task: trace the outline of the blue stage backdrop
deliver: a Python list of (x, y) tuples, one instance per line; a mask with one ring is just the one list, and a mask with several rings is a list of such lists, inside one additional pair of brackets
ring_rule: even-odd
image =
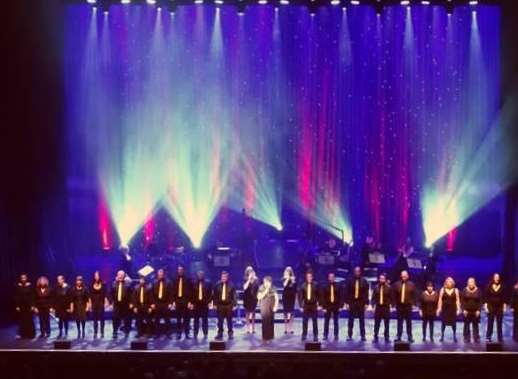
[[(85, 5), (69, 5), (66, 11), (65, 40), (65, 76), (68, 161), (68, 239), (78, 254), (86, 254), (120, 245), (157, 242), (169, 249), (185, 243), (204, 247), (226, 238), (246, 238), (247, 233), (283, 234), (300, 237), (317, 229), (351, 241), (372, 234), (386, 246), (399, 246), (410, 236), (417, 245), (429, 245), (438, 240), (454, 244), (456, 228), (500, 194), (513, 178), (508, 168), (510, 153), (502, 131), (508, 110), (500, 102), (500, 9), (492, 6), (456, 7), (451, 15), (441, 6), (389, 6), (379, 15), (369, 6), (321, 7), (313, 15), (304, 7), (249, 6), (242, 15), (233, 6), (179, 6), (173, 14), (167, 9), (143, 5), (114, 5), (108, 12)], [(245, 223), (240, 216), (243, 209), (251, 219)]]

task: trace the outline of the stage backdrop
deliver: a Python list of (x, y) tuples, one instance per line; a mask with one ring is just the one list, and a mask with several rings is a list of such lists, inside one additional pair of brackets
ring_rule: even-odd
[(417, 245), (432, 243), (466, 220), (502, 191), (512, 176), (505, 168), (510, 156), (500, 127), (506, 111), (499, 98), (500, 60), (499, 7), (457, 7), (450, 16), (442, 6), (390, 6), (378, 15), (371, 6), (321, 7), (313, 15), (304, 7), (249, 6), (242, 15), (231, 6), (179, 6), (173, 14), (168, 9), (142, 5), (112, 6), (108, 12), (85, 5), (67, 6), (65, 29), (65, 83), (68, 160), (68, 244), (83, 253), (116, 247), (121, 243), (130, 243), (137, 233), (152, 242), (158, 230), (171, 246), (189, 241), (195, 246), (208, 245), (215, 226), (226, 225), (236, 230), (234, 222), (228, 221), (243, 211), (266, 228), (293, 234), (307, 232), (306, 222), (348, 240), (372, 234), (388, 246), (397, 246), (410, 236)]

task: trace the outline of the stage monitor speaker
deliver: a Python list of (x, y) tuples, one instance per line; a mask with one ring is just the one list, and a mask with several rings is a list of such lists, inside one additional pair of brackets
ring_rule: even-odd
[(59, 350), (67, 350), (71, 349), (71, 341), (69, 340), (58, 340), (54, 341), (54, 349)]
[(394, 351), (410, 351), (410, 343), (403, 341), (398, 341), (394, 342)]
[(305, 350), (308, 351), (321, 351), (321, 343), (319, 342), (306, 342), (305, 345)]
[(214, 351), (222, 351), (226, 350), (226, 343), (223, 341), (210, 341), (209, 344), (209, 350)]
[(498, 342), (488, 342), (486, 345), (486, 351), (491, 352), (499, 352), (503, 351), (503, 347), (502, 343)]
[(132, 341), (130, 345), (131, 350), (147, 350), (148, 345), (147, 341)]

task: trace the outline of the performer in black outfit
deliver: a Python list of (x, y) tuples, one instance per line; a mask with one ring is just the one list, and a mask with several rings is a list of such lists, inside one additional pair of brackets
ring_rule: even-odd
[(267, 343), (274, 339), (274, 315), (277, 309), (279, 300), (276, 289), (272, 284), (272, 279), (269, 275), (263, 278), (263, 284), (259, 287), (257, 297), (260, 303), (260, 307), (262, 326), (262, 340)]
[(362, 276), (361, 268), (358, 266), (353, 269), (353, 277), (346, 285), (345, 301), (349, 310), (348, 329), (348, 335), (347, 340), (352, 340), (354, 321), (357, 317), (359, 321), (361, 340), (366, 342), (365, 331), (365, 309), (369, 302), (368, 294), (369, 292), (369, 286), (367, 281)]
[(434, 322), (437, 315), (438, 306), (439, 298), (439, 293), (435, 291), (433, 283), (429, 281), (426, 284), (426, 289), (421, 293), (420, 300), (420, 315), (422, 319), (422, 340), (426, 342), (427, 326), (429, 331), (430, 341), (434, 343)]
[(318, 324), (317, 320), (319, 307), (318, 302), (319, 292), (317, 283), (313, 281), (313, 273), (310, 271), (305, 274), (305, 280), (299, 290), (299, 304), (302, 309), (303, 324), (302, 329), (302, 341), (305, 341), (307, 337), (308, 327), (308, 319), (311, 318), (314, 341), (318, 341)]
[(90, 307), (92, 314), (94, 330), (94, 338), (98, 338), (97, 337), (99, 330), (101, 338), (105, 337), (104, 336), (105, 322), (105, 305), (107, 301), (107, 291), (105, 283), (102, 280), (99, 271), (95, 271), (93, 281), (88, 291), (90, 300), (89, 298)]
[(454, 342), (457, 342), (456, 333), (456, 318), (460, 313), (460, 297), (458, 289), (455, 286), (455, 282), (452, 277), (447, 277), (442, 288), (441, 289), (439, 295), (438, 312), (441, 316), (442, 321), (441, 326), (441, 343), (444, 339), (444, 333), (446, 326), (451, 326), (453, 333), (453, 338)]
[(416, 303), (416, 288), (414, 283), (409, 280), (409, 275), (407, 271), (403, 270), (400, 275), (400, 280), (395, 283), (391, 286), (392, 290), (393, 303), (396, 307), (397, 319), (397, 336), (396, 341), (401, 341), (403, 330), (403, 323), (406, 322), (406, 329), (408, 338), (408, 342), (413, 343), (412, 330), (412, 308)]
[(472, 325), (473, 333), (473, 339), (476, 343), (480, 342), (479, 327), (480, 317), (480, 313), (482, 302), (482, 294), (479, 288), (477, 287), (475, 279), (471, 277), (468, 279), (466, 287), (463, 290), (461, 294), (461, 304), (463, 312), (464, 322), (463, 336), (465, 342), (470, 342), (471, 337), (470, 334), (470, 325)]
[(374, 307), (374, 337), (373, 342), (378, 342), (378, 336), (382, 319), (384, 323), (384, 336), (385, 342), (389, 342), (390, 307), (391, 305), (391, 291), (390, 286), (387, 282), (386, 274), (383, 273), (378, 276), (378, 284), (374, 289), (372, 295), (372, 304)]
[[(174, 290), (172, 285), (167, 281), (164, 269), (159, 269), (157, 272), (157, 277), (152, 287), (152, 303), (151, 308), (154, 314), (155, 326), (155, 335), (160, 336), (160, 325), (162, 318), (164, 321), (166, 334), (170, 337), (172, 327), (170, 319), (174, 301)], [(177, 322), (178, 333), (181, 333), (180, 325), (180, 321)]]
[(58, 319), (58, 323), (59, 333), (57, 339), (62, 338), (63, 332), (66, 339), (68, 336), (68, 332), (69, 320), (71, 311), (70, 304), (71, 303), (70, 296), (70, 289), (63, 275), (59, 275), (57, 278), (57, 285), (53, 290), (52, 298), (53, 296), (53, 307), (55, 311), (55, 315)]
[(285, 334), (293, 334), (293, 324), (295, 303), (297, 292), (296, 279), (292, 267), (289, 266), (285, 268), (282, 279), (283, 283), (283, 294), (282, 298), (283, 306)]
[(47, 277), (41, 276), (43, 277), (38, 278), (36, 285), (35, 298), (35, 305), (36, 311), (39, 317), (40, 331), (40, 338), (49, 337), (51, 329), (50, 328), (50, 310), (52, 307), (52, 296), (51, 291), (49, 287), (49, 282)]
[(137, 338), (141, 337), (145, 334), (150, 330), (151, 322), (151, 314), (152, 294), (146, 282), (145, 277), (141, 276), (139, 279), (139, 284), (133, 289), (132, 296), (131, 307), (135, 315), (137, 332)]
[(200, 319), (201, 321), (201, 327), (204, 337), (207, 338), (208, 334), (208, 317), (209, 305), (212, 301), (212, 286), (210, 282), (205, 279), (204, 271), (199, 270), (197, 274), (197, 278), (194, 283), (192, 300), (193, 306), (193, 314), (194, 322), (193, 320), (194, 337), (197, 339), (200, 327)]
[(339, 328), (338, 324), (339, 320), (339, 313), (343, 303), (342, 291), (336, 282), (334, 273), (328, 273), (328, 281), (325, 286), (322, 287), (320, 303), (324, 311), (324, 339), (327, 340), (329, 333), (329, 326), (330, 318), (333, 317), (333, 323), (334, 339), (338, 341), (339, 332)]
[(110, 296), (110, 299), (113, 305), (113, 314), (112, 318), (113, 326), (113, 338), (117, 338), (119, 329), (121, 326), (122, 322), (124, 322), (123, 330), (127, 338), (131, 329), (131, 315), (130, 311), (131, 291), (130, 284), (126, 282), (126, 275), (124, 271), (121, 270), (117, 272), (116, 278), (112, 285)]
[(257, 303), (258, 301), (257, 297), (257, 293), (259, 286), (259, 281), (254, 270), (251, 266), (247, 266), (244, 273), (243, 298), (243, 303), (245, 310), (245, 315), (247, 330), (247, 334), (254, 333), (255, 335), (255, 323)]
[(191, 298), (192, 294), (191, 282), (184, 276), (184, 267), (180, 265), (177, 269), (177, 277), (173, 282), (173, 295), (176, 313), (177, 327), (177, 339), (181, 339), (182, 331), (185, 333), (185, 338), (190, 340), (190, 318), (192, 306)]
[(15, 295), (15, 305), (18, 318), (18, 338), (31, 339), (35, 337), (35, 327), (33, 319), (34, 303), (34, 290), (26, 274), (21, 274), (19, 281), (16, 286)]
[(503, 332), (502, 328), (503, 318), (503, 314), (505, 310), (505, 302), (504, 287), (501, 281), (500, 273), (494, 273), (492, 278), (485, 291), (484, 298), (486, 305), (487, 314), (488, 314), (486, 338), (488, 342), (492, 340), (493, 328), (494, 323), (496, 320), (497, 328), (497, 337), (499, 342), (503, 342)]
[(219, 282), (215, 285), (213, 293), (213, 302), (216, 309), (217, 317), (218, 318), (217, 325), (218, 330), (216, 338), (219, 340), (223, 338), (223, 325), (225, 319), (227, 323), (228, 335), (228, 339), (233, 339), (233, 324), (232, 326), (233, 311), (237, 303), (237, 298), (236, 291), (232, 283), (229, 282), (229, 276), (227, 271), (223, 271)]
[(513, 312), (513, 341), (518, 342), (518, 279), (514, 284), (511, 297), (510, 306), (512, 308)]
[(71, 307), (73, 316), (76, 322), (77, 330), (77, 338), (85, 338), (85, 326), (87, 318), (87, 312), (89, 297), (88, 292), (84, 284), (82, 276), (77, 276), (76, 278), (74, 287), (71, 289), (70, 294)]

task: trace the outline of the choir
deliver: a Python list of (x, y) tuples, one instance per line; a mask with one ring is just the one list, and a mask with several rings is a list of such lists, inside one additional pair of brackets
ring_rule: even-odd
[[(374, 317), (373, 343), (377, 343), (382, 322), (384, 342), (389, 342), (391, 311), (395, 310), (397, 322), (397, 341), (401, 340), (405, 326), (408, 341), (413, 343), (412, 326), (412, 313), (418, 307), (422, 325), (422, 339), (434, 342), (434, 322), (441, 320), (440, 342), (444, 340), (445, 330), (450, 326), (453, 341), (457, 343), (456, 326), (458, 318), (463, 320), (463, 336), (465, 342), (480, 342), (479, 324), (483, 310), (487, 315), (486, 341), (492, 341), (495, 323), (497, 341), (503, 341), (503, 316), (508, 306), (513, 312), (513, 340), (518, 342), (518, 280), (508, 293), (498, 273), (493, 274), (486, 288), (479, 288), (474, 278), (469, 278), (464, 288), (460, 290), (452, 277), (447, 277), (439, 290), (431, 282), (427, 282), (423, 291), (418, 291), (405, 269), (397, 282), (390, 283), (385, 273), (380, 274), (372, 287), (363, 276), (361, 268), (355, 266), (351, 279), (338, 283), (334, 273), (329, 273), (325, 284), (321, 285), (315, 281), (311, 271), (306, 272), (302, 284), (297, 287), (295, 275), (291, 267), (286, 267), (282, 279), (282, 299), (285, 334), (293, 334), (293, 318), (297, 299), (302, 315), (302, 341), (307, 339), (309, 320), (312, 325), (313, 340), (318, 341), (318, 314), (323, 311), (324, 319), (323, 339), (328, 340), (331, 319), (335, 341), (339, 336), (339, 316), (342, 309), (348, 310), (347, 340), (353, 339), (354, 321), (358, 319), (360, 339), (366, 341), (365, 316), (366, 310), (372, 310)], [(229, 339), (233, 339), (233, 315), (237, 305), (237, 290), (230, 280), (228, 272), (223, 271), (218, 282), (214, 286), (206, 279), (204, 271), (198, 271), (194, 280), (187, 278), (183, 267), (179, 266), (174, 280), (169, 281), (163, 269), (158, 270), (155, 280), (150, 284), (143, 276), (135, 287), (124, 271), (118, 271), (112, 284), (108, 286), (101, 278), (99, 271), (95, 272), (91, 283), (88, 287), (81, 276), (76, 277), (73, 285), (69, 286), (60, 274), (53, 289), (46, 277), (40, 277), (33, 288), (26, 274), (21, 275), (15, 291), (15, 301), (19, 324), (18, 338), (35, 338), (34, 314), (39, 320), (40, 338), (50, 337), (51, 314), (58, 322), (59, 338), (68, 337), (69, 321), (76, 321), (77, 338), (85, 338), (85, 326), (89, 314), (93, 321), (94, 337), (104, 337), (105, 311), (109, 306), (112, 310), (113, 338), (117, 338), (120, 330), (129, 335), (134, 318), (138, 337), (151, 334), (172, 336), (171, 317), (175, 314), (177, 339), (190, 339), (191, 317), (195, 339), (201, 333), (208, 338), (208, 310), (214, 308), (217, 318), (217, 339), (223, 339), (225, 322)], [(258, 304), (260, 309), (263, 341), (269, 342), (274, 338), (274, 316), (279, 304), (279, 297), (270, 276), (260, 281), (252, 267), (247, 267), (244, 274), (243, 295), (247, 333), (255, 333), (255, 315)]]

